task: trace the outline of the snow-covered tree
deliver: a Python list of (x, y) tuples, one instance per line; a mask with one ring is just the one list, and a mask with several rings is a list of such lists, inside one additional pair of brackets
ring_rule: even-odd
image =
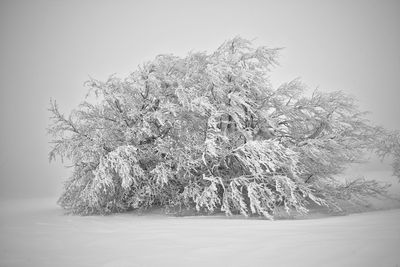
[(192, 207), (200, 211), (212, 212), (221, 210), (228, 214), (261, 215), (272, 219), (276, 210), (281, 208), (306, 213), (309, 204), (317, 204), (341, 210), (341, 203), (359, 197), (384, 194), (386, 187), (374, 181), (356, 180), (343, 184), (333, 178), (342, 172), (347, 164), (359, 161), (365, 151), (377, 143), (376, 134), (379, 129), (368, 124), (363, 113), (359, 111), (353, 99), (342, 92), (325, 93), (317, 90), (310, 96), (305, 95), (305, 86), (297, 78), (274, 89), (269, 80), (270, 71), (277, 63), (278, 49), (255, 47), (247, 40), (238, 37), (224, 43), (213, 53), (191, 53), (183, 58), (167, 54), (158, 56), (152, 61), (144, 64), (123, 80), (112, 75), (106, 82), (91, 80), (87, 82), (89, 93), (96, 96), (97, 101), (85, 101), (67, 117), (60, 113), (55, 101), (51, 102), (52, 123), (48, 131), (53, 135), (54, 145), (49, 158), (66, 157), (73, 162), (73, 172), (59, 201), (60, 205), (71, 212), (79, 214), (102, 214), (156, 206), (178, 209)]
[(400, 131), (388, 131), (382, 128), (378, 128), (380, 129), (380, 134), (378, 135), (376, 149), (377, 154), (383, 159), (388, 156), (393, 158), (392, 168), (393, 166), (393, 175), (398, 177), (400, 183)]

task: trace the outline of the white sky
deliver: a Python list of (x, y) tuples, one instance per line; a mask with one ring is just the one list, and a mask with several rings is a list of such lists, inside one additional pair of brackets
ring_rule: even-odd
[(56, 193), (71, 170), (65, 170), (60, 163), (48, 164), (49, 139), (45, 129), (49, 123), (47, 110), (50, 97), (56, 99), (65, 114), (78, 105), (86, 93), (83, 83), (90, 76), (99, 79), (105, 79), (114, 72), (123, 77), (135, 69), (137, 65), (161, 53), (172, 53), (183, 56), (189, 51), (213, 51), (224, 41), (237, 35), (250, 39), (255, 38), (256, 45), (267, 45), (273, 47), (285, 47), (281, 56), (281, 66), (277, 68), (272, 76), (274, 85), (300, 76), (312, 89), (318, 86), (323, 90), (343, 90), (358, 97), (362, 108), (373, 112), (372, 120), (391, 129), (400, 129), (399, 78), (400, 72), (400, 1), (227, 1), (51, 1), (0, 1), (0, 170), (0, 196), (47, 195)]

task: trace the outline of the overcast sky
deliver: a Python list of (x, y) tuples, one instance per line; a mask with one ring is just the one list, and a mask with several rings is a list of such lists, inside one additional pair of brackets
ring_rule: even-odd
[(0, 0), (0, 114), (1, 118), (0, 141), (0, 196), (44, 196), (57, 194), (72, 169), (65, 169), (61, 163), (48, 164), (49, 139), (45, 132), (49, 122), (48, 104), (50, 98), (56, 99), (64, 112), (68, 113), (82, 101), (87, 90), (82, 85), (89, 76), (102, 80), (115, 73), (122, 78), (135, 69), (137, 65), (162, 53), (172, 53), (183, 56), (189, 51), (214, 51), (223, 41), (238, 35), (250, 39), (255, 39), (255, 44), (273, 47), (285, 47), (280, 58), (281, 65), (275, 69), (272, 79), (274, 85), (299, 77), (311, 88), (318, 87), (322, 90), (343, 90), (357, 97), (362, 108), (373, 113), (370, 117), (374, 122), (392, 129), (400, 129), (399, 77), (400, 73), (400, 1), (242, 1), (165, 1), (32, 1)]

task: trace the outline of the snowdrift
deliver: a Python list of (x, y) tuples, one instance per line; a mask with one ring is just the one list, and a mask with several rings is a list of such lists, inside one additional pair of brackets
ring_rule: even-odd
[(209, 217), (194, 216), (190, 217), (177, 217), (158, 214), (135, 214), (131, 213), (108, 216), (91, 216), (85, 217), (64, 215), (62, 209), (56, 206), (55, 200), (43, 199), (30, 199), (32, 200), (2, 201), (0, 205), (0, 236), (0, 266), (50, 266), (192, 266), (383, 266), (400, 266), (400, 209), (362, 213), (350, 215), (297, 220), (278, 220), (274, 221), (236, 217), (215, 216)]

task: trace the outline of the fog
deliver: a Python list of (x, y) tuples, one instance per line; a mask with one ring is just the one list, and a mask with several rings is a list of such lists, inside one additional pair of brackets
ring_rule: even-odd
[[(161, 53), (171, 53), (183, 55), (190, 51), (213, 51), (224, 41), (237, 35), (253, 40), (258, 45), (267, 45), (273, 47), (284, 47), (280, 59), (280, 65), (274, 70), (271, 78), (274, 86), (300, 76), (311, 89), (318, 87), (322, 90), (343, 90), (356, 96), (362, 109), (371, 111), (370, 120), (392, 129), (400, 129), (400, 113), (398, 76), (400, 72), (400, 1), (187, 1), (4, 1), (0, 1), (0, 106), (1, 125), (0, 138), (0, 198), (9, 198), (54, 196), (59, 194), (64, 180), (68, 177), (70, 169), (64, 168), (69, 162), (49, 164), (47, 155), (50, 149), (50, 138), (45, 134), (49, 121), (48, 105), (50, 98), (56, 99), (62, 111), (67, 114), (82, 101), (86, 93), (83, 83), (89, 76), (102, 80), (114, 73), (122, 77), (135, 69), (137, 65)], [(371, 168), (386, 169), (386, 165), (374, 163)]]

